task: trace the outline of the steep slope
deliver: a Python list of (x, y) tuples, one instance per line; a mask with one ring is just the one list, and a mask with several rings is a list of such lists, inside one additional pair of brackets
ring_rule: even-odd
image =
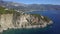
[(11, 28), (15, 29), (22, 28), (42, 28), (47, 27), (47, 26), (52, 24), (53, 23), (52, 20), (44, 16), (37, 14), (27, 14), (22, 12), (22, 13), (12, 10), (8, 10), (10, 9), (6, 10), (4, 7), (0, 7), (0, 32), (2, 32), (4, 30), (11, 29)]

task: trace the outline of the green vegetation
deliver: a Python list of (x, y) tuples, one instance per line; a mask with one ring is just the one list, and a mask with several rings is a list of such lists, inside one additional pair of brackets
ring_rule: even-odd
[(15, 12), (13, 9), (4, 10), (7, 8), (1, 7), (0, 8), (0, 14), (11, 14)]
[(40, 19), (41, 17), (41, 15), (39, 14), (31, 14), (32, 16), (37, 17)]
[(41, 15), (37, 14), (30, 14), (33, 16), (37, 17), (41, 17)]
[(41, 19), (48, 22), (52, 19), (47, 18), (49, 17), (44, 16), (44, 18), (40, 17), (42, 16), (38, 14), (30, 14), (33, 16), (38, 17), (38, 19)]
[(52, 20), (47, 17), (45, 15), (43, 20), (49, 22), (50, 20)]

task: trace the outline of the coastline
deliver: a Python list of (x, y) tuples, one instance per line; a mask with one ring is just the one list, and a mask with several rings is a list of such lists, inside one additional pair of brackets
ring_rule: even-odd
[[(44, 28), (48, 26), (46, 22), (45, 24), (44, 22), (44, 25), (35, 25), (31, 26), (31, 25), (24, 27), (17, 27), (5, 28), (0, 29), (0, 33), (1, 33), (5, 30), (12, 29), (20, 29), (25, 28), (26, 29), (37, 28)], [(51, 20), (48, 24), (51, 25), (53, 22)]]

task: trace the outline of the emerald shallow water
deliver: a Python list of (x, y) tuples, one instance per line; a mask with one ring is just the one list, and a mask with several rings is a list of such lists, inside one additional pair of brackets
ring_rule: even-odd
[(28, 29), (24, 28), (18, 29), (10, 29), (3, 31), (3, 33), (1, 34), (37, 34), (37, 32), (40, 33), (40, 32), (44, 32), (48, 30), (49, 30), (50, 27), (45, 27), (47, 28), (34, 28)]

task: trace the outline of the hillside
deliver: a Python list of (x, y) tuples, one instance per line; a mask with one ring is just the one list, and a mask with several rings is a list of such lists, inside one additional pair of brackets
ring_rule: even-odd
[(28, 11), (39, 10), (43, 10), (41, 11), (46, 10), (60, 10), (60, 5), (56, 5), (46, 4), (28, 4), (18, 3), (6, 1), (2, 1), (2, 0), (0, 2), (0, 6), (3, 6), (10, 9), (14, 9), (22, 11)]
[(22, 12), (22, 13), (12, 10), (4, 8), (5, 7), (0, 7), (0, 32), (4, 31), (3, 30), (11, 29), (14, 28), (12, 29), (25, 28), (42, 28), (47, 27), (47, 26), (52, 24), (53, 23), (52, 20), (47, 17), (37, 14), (27, 14)]

